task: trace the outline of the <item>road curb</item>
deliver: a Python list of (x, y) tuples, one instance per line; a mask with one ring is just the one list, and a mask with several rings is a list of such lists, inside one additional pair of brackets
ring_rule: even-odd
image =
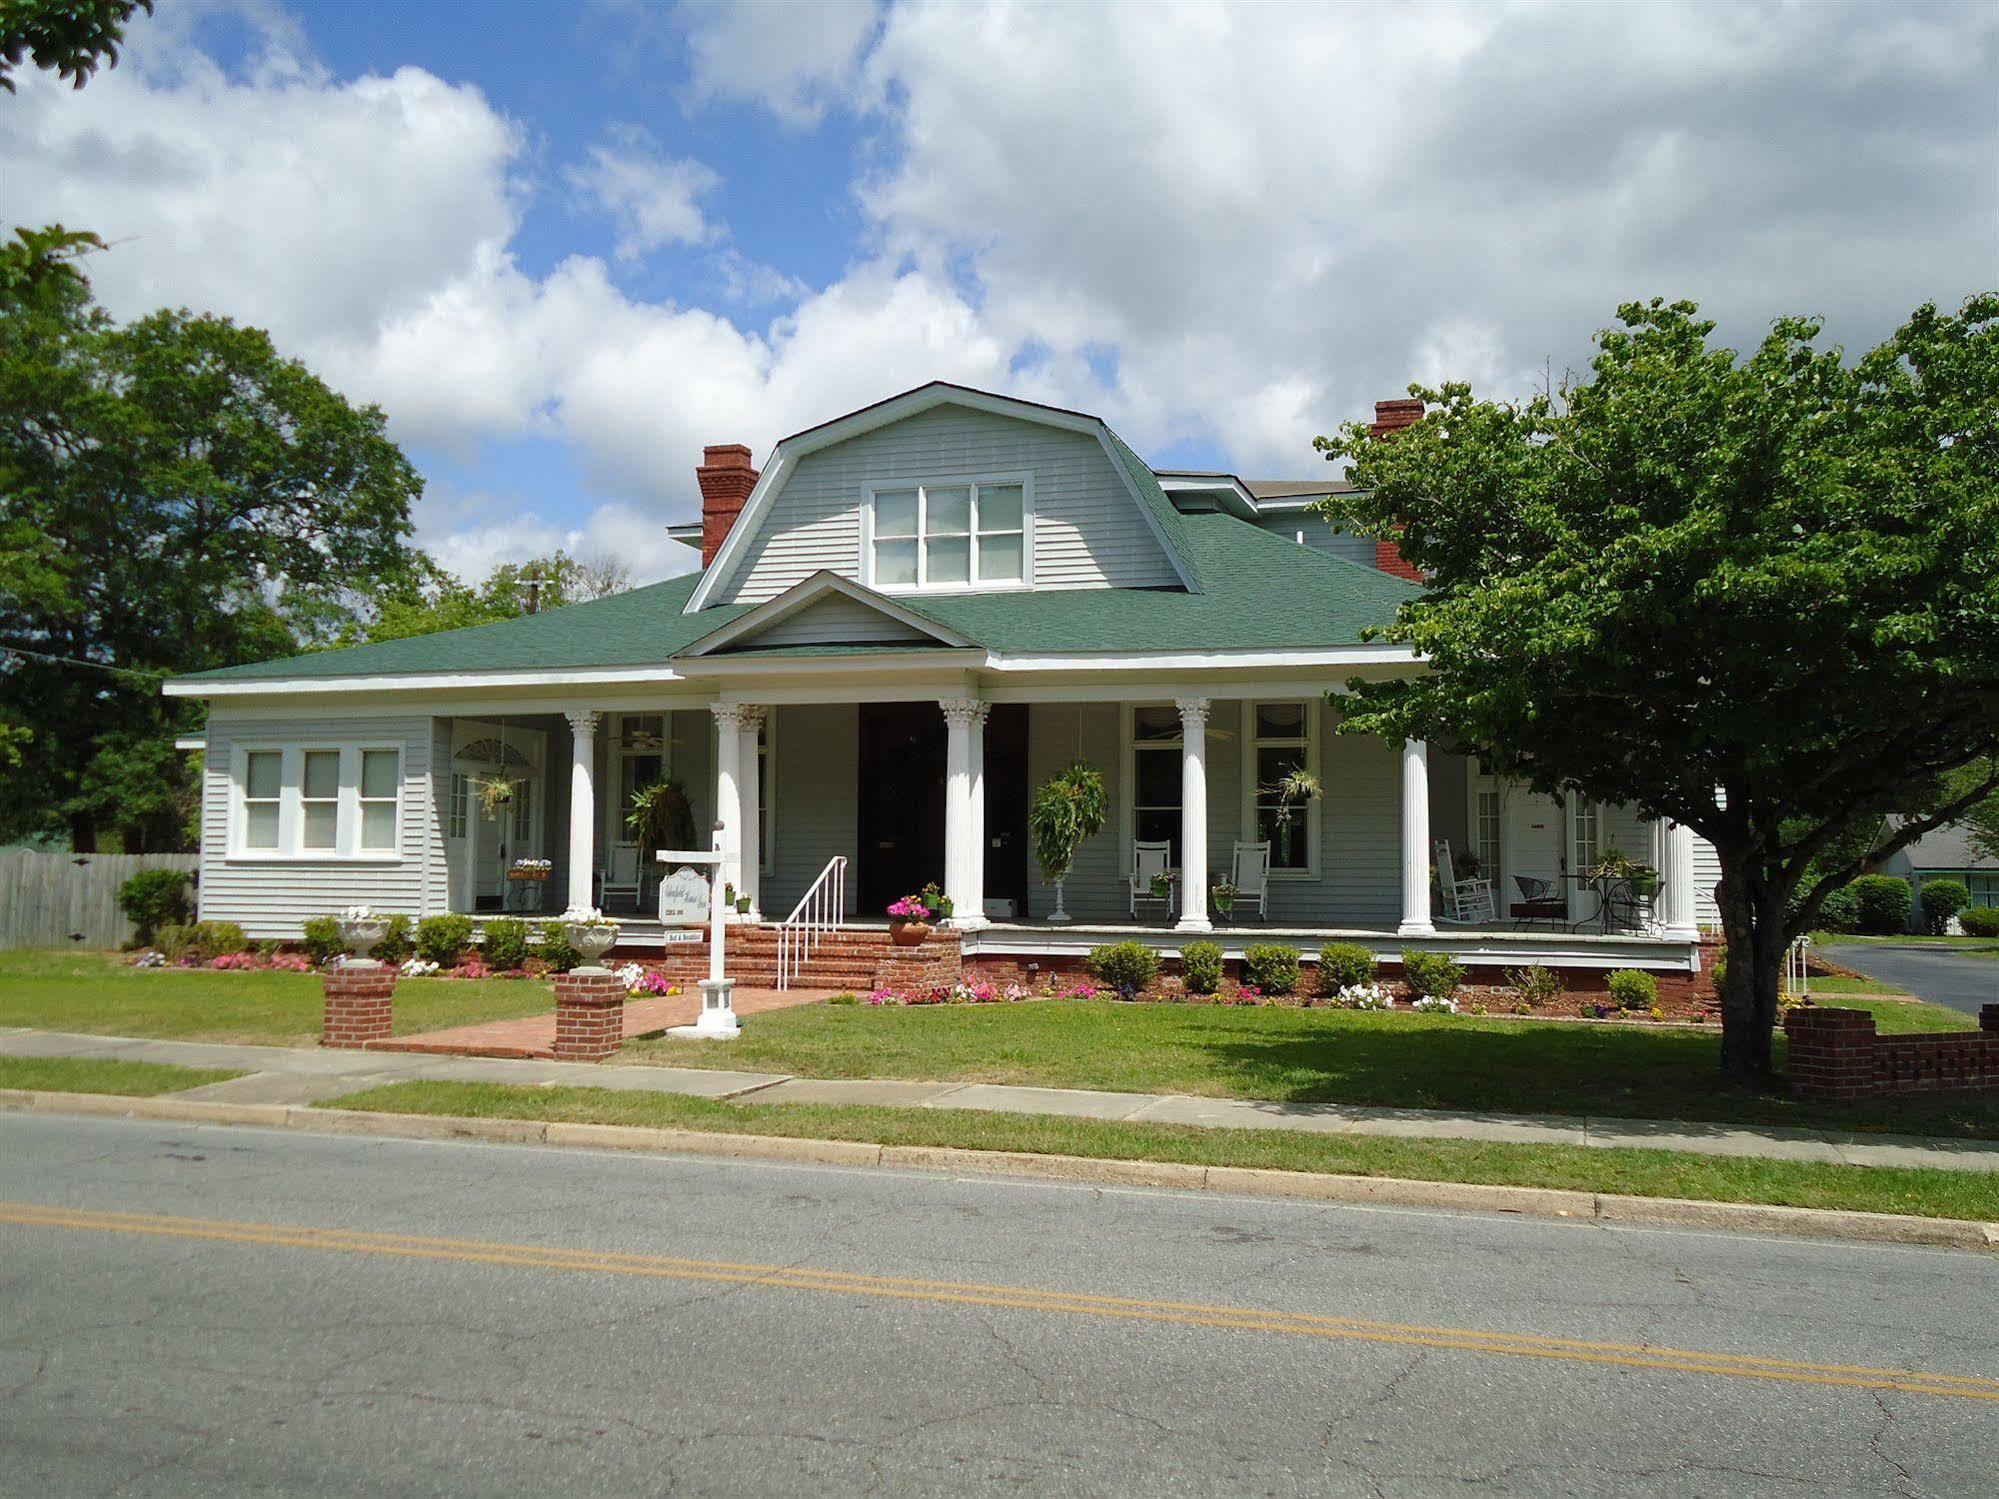
[(1243, 1196), (1503, 1213), (1526, 1217), (1790, 1235), (1850, 1241), (1987, 1250), (1999, 1249), (1999, 1224), (1857, 1211), (1593, 1193), (1581, 1191), (1072, 1156), (552, 1121), (399, 1114), (302, 1106), (235, 1104), (184, 1099), (0, 1089), (0, 1112), (34, 1112), (272, 1128), (406, 1140), (458, 1140), (899, 1169), (1124, 1187), (1153, 1187)]

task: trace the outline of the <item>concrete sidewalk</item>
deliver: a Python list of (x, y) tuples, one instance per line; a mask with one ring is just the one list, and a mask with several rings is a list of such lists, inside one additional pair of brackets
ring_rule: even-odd
[(777, 1104), (818, 1103), (977, 1110), (1221, 1128), (1249, 1128), (1605, 1148), (1649, 1148), (1703, 1154), (1854, 1165), (1999, 1171), (1999, 1142), (1774, 1127), (1601, 1117), (1525, 1116), (978, 1084), (799, 1078), (770, 1073), (149, 1040), (0, 1028), (0, 1056), (103, 1058), (244, 1071), (247, 1075), (175, 1096), (224, 1102), (297, 1105), (321, 1102), (388, 1083), (423, 1080), (487, 1082), (519, 1086), (592, 1087)]

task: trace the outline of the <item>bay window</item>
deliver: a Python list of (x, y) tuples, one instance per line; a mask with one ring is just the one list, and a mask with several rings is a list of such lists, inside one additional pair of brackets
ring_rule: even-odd
[(958, 588), (1020, 585), (1029, 581), (1028, 518), (1030, 508), (1027, 484), (1022, 477), (872, 486), (868, 493), (867, 581), (877, 588)]

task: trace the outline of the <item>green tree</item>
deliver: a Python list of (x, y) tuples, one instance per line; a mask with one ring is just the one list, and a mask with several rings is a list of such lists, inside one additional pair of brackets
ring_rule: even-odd
[(375, 600), (371, 618), (351, 622), (338, 644), (398, 639), (505, 620), (627, 590), (632, 585), (629, 569), (615, 558), (576, 559), (559, 550), (550, 557), (500, 565), (484, 582), (470, 586), (425, 555), (400, 586)]
[(170, 744), (192, 710), (160, 697), (163, 675), (289, 654), (350, 612), (354, 596), (396, 584), (411, 572), (410, 509), (422, 483), (385, 431), (379, 409), (353, 406), (258, 331), (215, 317), (166, 310), (121, 326), (95, 306), (74, 263), (77, 237), (33, 230), (0, 249), (0, 725), (34, 734), (34, 752), (0, 784), (0, 838), (67, 829), (76, 848), (94, 848), (101, 827), (138, 849), (178, 845), (188, 787), (185, 765)]
[(10, 93), (16, 91), (11, 74), (27, 59), (38, 67), (54, 71), (80, 90), (100, 65), (115, 66), (125, 27), (137, 10), (153, 13), (153, 0), (0, 0), (0, 88)]
[[(1746, 1079), (1768, 1076), (1782, 952), (1833, 888), (1999, 788), (1993, 769), (1942, 791), (1944, 777), (1999, 746), (1999, 294), (1976, 296), (1952, 316), (1925, 305), (1890, 341), (1853, 363), (1816, 346), (1817, 322), (1785, 318), (1747, 359), (1709, 344), (1713, 326), (1689, 303), (1628, 304), (1599, 339), (1590, 379), (1518, 405), (1477, 400), (1465, 384), (1411, 390), (1436, 409), (1385, 441), (1355, 423), (1318, 446), (1350, 460), (1358, 492), (1326, 504), (1329, 519), (1376, 536), (1394, 534), (1429, 586), (1385, 634), (1426, 656), (1430, 670), (1407, 680), (1354, 683), (1345, 730), (1450, 741), (1546, 793), (1569, 788), (1688, 825), (1714, 844), (1723, 875), (1717, 894), (1730, 953), (1723, 999), (1723, 1068)], [(1868, 852), (1854, 829), (1916, 807)]]

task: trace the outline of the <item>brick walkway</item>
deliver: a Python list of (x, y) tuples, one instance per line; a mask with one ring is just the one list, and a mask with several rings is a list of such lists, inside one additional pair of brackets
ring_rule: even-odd
[[(552, 1008), (544, 1014), (481, 1023), (368, 1043), (367, 1049), (444, 1055), (513, 1058), (552, 1058), (556, 1019)], [(699, 989), (691, 985), (680, 995), (627, 1001), (623, 1014), (625, 1040), (655, 1034), (671, 1026), (693, 1024), (699, 1012), (701, 997)], [(784, 991), (738, 986), (732, 1000), (739, 1017), (820, 1001), (833, 991), (795, 988)]]

